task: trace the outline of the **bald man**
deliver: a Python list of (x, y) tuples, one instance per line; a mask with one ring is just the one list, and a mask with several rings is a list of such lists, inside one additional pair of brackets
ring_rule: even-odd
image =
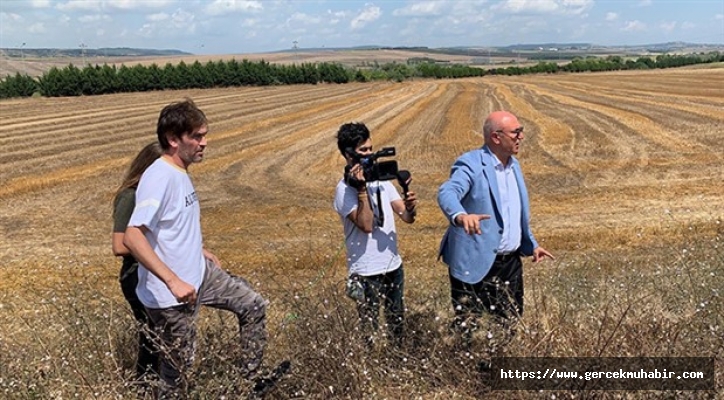
[(450, 223), (441, 243), (440, 255), (449, 268), (452, 302), (455, 313), (454, 325), (469, 334), (470, 327), (483, 312), (489, 313), (507, 326), (523, 315), (523, 278), (521, 256), (531, 256), (536, 263), (547, 257), (553, 258), (552, 254), (538, 245), (530, 229), (529, 222), (530, 217), (528, 195), (520, 166), (515, 157), (525, 136), (523, 129), (515, 115), (505, 111), (495, 111), (488, 116), (483, 127), (484, 147), (466, 153), (457, 159), (452, 167), (449, 179), (439, 187), (438, 204)]

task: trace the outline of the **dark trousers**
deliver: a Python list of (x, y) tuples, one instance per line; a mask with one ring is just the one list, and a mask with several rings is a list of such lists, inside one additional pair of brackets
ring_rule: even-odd
[(469, 284), (461, 281), (450, 275), (452, 305), (455, 313), (454, 328), (468, 334), (475, 322), (484, 312), (490, 314), (503, 325), (508, 327), (523, 315), (523, 299), (524, 295), (523, 284), (522, 262), (519, 253), (513, 253), (497, 257), (487, 275), (479, 283)]
[(402, 265), (398, 269), (384, 274), (369, 276), (359, 276), (364, 289), (364, 301), (357, 301), (357, 307), (362, 329), (367, 336), (367, 340), (371, 343), (373, 335), (379, 328), (379, 309), (382, 304), (384, 308), (384, 315), (390, 337), (395, 344), (400, 344), (403, 334), (404, 312), (404, 273)]
[(138, 283), (137, 264), (132, 264), (124, 263), (120, 276), (120, 284), (123, 294), (131, 309), (138, 326), (138, 351), (136, 365), (136, 372), (138, 379), (147, 373), (157, 374), (159, 366), (159, 354), (158, 347), (153, 341), (151, 335), (153, 327), (145, 308), (136, 295), (136, 287)]

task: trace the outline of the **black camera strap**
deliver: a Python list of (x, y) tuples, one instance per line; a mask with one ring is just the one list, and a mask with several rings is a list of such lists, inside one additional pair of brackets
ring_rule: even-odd
[(381, 227), (385, 226), (384, 225), (384, 215), (382, 203), (381, 198), (381, 194), (380, 183), (378, 182), (376, 194), (377, 201), (378, 215), (379, 213), (378, 220), (378, 225)]

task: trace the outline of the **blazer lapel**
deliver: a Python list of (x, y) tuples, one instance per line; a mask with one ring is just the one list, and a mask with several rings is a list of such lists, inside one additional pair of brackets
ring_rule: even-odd
[(521, 204), (521, 217), (525, 227), (529, 218), (529, 211), (528, 196), (527, 191), (522, 173), (520, 166), (517, 159), (513, 158), (513, 163), (512, 167), (516, 178)]

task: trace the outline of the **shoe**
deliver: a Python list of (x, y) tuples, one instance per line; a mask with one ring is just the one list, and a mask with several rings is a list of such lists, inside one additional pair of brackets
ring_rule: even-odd
[(278, 365), (266, 376), (260, 376), (254, 379), (254, 386), (248, 398), (250, 400), (260, 399), (274, 388), (281, 378), (287, 374), (291, 368), (291, 363), (289, 360), (285, 360)]

